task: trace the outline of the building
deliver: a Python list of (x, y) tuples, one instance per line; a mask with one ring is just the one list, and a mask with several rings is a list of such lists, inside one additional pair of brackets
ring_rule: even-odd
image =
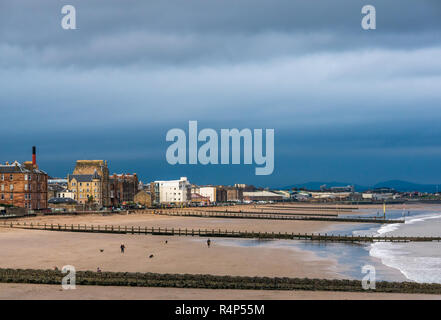
[(222, 186), (216, 186), (216, 203), (223, 203), (227, 202), (227, 190)]
[[(192, 187), (191, 191), (192, 195), (194, 194), (196, 194), (200, 196), (202, 201), (200, 201), (206, 203), (207, 198), (209, 202), (214, 203), (217, 201), (217, 189), (218, 188), (210, 186), (202, 187), (195, 186), (197, 187)], [(192, 196), (192, 202), (194, 202), (194, 197)]]
[(33, 156), (32, 161), (27, 161), (22, 164), (16, 161), (10, 164), (7, 161), (4, 165), (0, 165), (0, 205), (6, 205), (36, 210), (40, 209), (44, 209), (48, 207), (48, 198), (47, 185), (48, 177), (47, 173), (39, 169), (36, 160), (36, 148), (33, 146)]
[(256, 191), (256, 187), (252, 185), (242, 184), (236, 184), (238, 183), (234, 184), (234, 187), (237, 188), (243, 189), (244, 192), (249, 192)]
[(68, 190), (65, 190), (58, 192), (55, 198), (68, 199), (77, 200), (76, 195), (77, 194), (72, 191)]
[(290, 200), (291, 198), (291, 192), (286, 190), (273, 190), (273, 192), (282, 196), (283, 198), (283, 200)]
[(210, 198), (202, 195), (198, 193), (192, 193), (191, 196), (191, 202), (194, 203), (202, 205), (209, 205), (210, 203)]
[(72, 175), (68, 175), (67, 179), (68, 181), (68, 190), (72, 191), (76, 196), (75, 200), (82, 204), (91, 203), (97, 204), (101, 206), (108, 207), (111, 205), (110, 196), (109, 169), (108, 171), (107, 161), (101, 160), (78, 160)]
[(48, 183), (48, 199), (55, 198), (57, 198), (59, 193), (67, 190), (67, 184), (64, 186), (57, 183)]
[(129, 202), (134, 202), (135, 195), (138, 193), (139, 182), (136, 173), (132, 174), (114, 174), (109, 178), (110, 184), (110, 197), (111, 205), (114, 206)]
[(272, 192), (264, 190), (263, 191), (245, 192), (243, 193), (243, 197), (245, 201), (279, 201), (283, 200), (283, 196), (279, 194)]
[(171, 203), (187, 203), (191, 201), (191, 185), (186, 177), (182, 177), (178, 180), (158, 181), (154, 181), (154, 191), (156, 195), (156, 199), (159, 199), (159, 203), (163, 204), (164, 203), (170, 204)]
[(375, 193), (367, 192), (362, 194), (362, 198), (368, 200), (378, 201), (382, 201), (394, 199), (394, 194), (392, 193)]
[(355, 189), (353, 185), (341, 186), (336, 186), (330, 187), (328, 188), (326, 184), (320, 186), (320, 191), (327, 192), (337, 192), (335, 193), (344, 192), (348, 192), (352, 193), (356, 190)]
[(244, 200), (243, 193), (244, 195), (243, 188), (233, 187), (226, 187), (227, 199), (228, 202), (241, 202)]
[(140, 190), (134, 197), (134, 202), (140, 205), (149, 208), (147, 207), (152, 207), (154, 203), (154, 197), (152, 197), (152, 193), (150, 191), (144, 190)]
[(104, 197), (102, 189), (102, 180), (96, 171), (91, 175), (87, 174), (77, 175), (68, 175), (68, 181), (69, 189), (74, 195), (74, 200), (76, 200), (81, 204), (96, 204), (104, 206)]

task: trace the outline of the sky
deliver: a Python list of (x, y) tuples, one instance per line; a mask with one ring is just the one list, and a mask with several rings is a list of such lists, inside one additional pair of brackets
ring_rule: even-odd
[[(437, 0), (299, 0), (143, 0), (65, 0), (15, 1), (0, 0), (0, 162), (31, 160), (31, 146), (37, 145), (39, 167), (55, 177), (63, 177), (72, 172), (77, 159), (108, 159), (111, 173), (136, 172), (143, 181), (175, 179), (186, 175), (191, 182), (201, 184), (223, 184), (246, 183), (262, 186), (282, 186), (311, 181), (339, 181), (364, 185), (394, 179), (441, 184), (441, 2)], [(275, 129), (274, 172), (268, 176), (255, 176), (255, 165), (169, 165), (166, 160), (166, 132), (174, 127), (187, 131), (189, 120), (197, 120), (199, 128), (228, 129)], [(76, 8), (77, 30), (63, 30), (61, 7), (68, 4)], [(376, 30), (363, 30), (361, 8), (368, 4), (376, 7)]]

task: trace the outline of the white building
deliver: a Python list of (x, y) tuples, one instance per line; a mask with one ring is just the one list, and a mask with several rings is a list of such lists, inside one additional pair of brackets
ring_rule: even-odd
[(216, 202), (216, 188), (214, 187), (200, 187), (199, 189), (199, 193), (201, 196), (208, 197), (211, 203), (212, 202)]
[(381, 201), (382, 200), (394, 199), (394, 195), (391, 193), (363, 193), (362, 196), (363, 199), (368, 199)]
[(78, 200), (76, 199), (76, 195), (73, 191), (65, 190), (57, 193), (57, 198), (70, 198), (74, 200)]
[(155, 187), (155, 192), (159, 194), (159, 203), (183, 203), (191, 201), (191, 186), (189, 182), (186, 177), (182, 177), (178, 180), (158, 181), (154, 181)]

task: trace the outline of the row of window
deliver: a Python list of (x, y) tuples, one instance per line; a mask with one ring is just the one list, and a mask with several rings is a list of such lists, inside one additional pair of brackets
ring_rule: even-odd
[[(30, 184), (25, 184), (24, 186), (24, 190), (27, 191), (32, 191), (32, 185)], [(4, 190), (7, 189), (3, 183), (0, 187), (1, 192), (2, 191), (6, 191)], [(14, 190), (14, 185), (12, 184), (9, 185), (9, 190), (12, 191)], [(40, 191), (40, 185), (37, 185), (37, 191)]]
[[(80, 199), (84, 199), (82, 198), (86, 199), (90, 197), (92, 196), (90, 195), (89, 194), (84, 196), (84, 198), (82, 194), (80, 194), (79, 197)], [(97, 196), (94, 197), (94, 199), (99, 199), (100, 198), (98, 194)]]
[[(9, 196), (9, 200), (13, 200), (14, 198), (12, 192)], [(5, 200), (5, 195), (3, 194), (1, 194), (0, 198), (1, 200)]]
[[(74, 182), (70, 185), (75, 186), (76, 186), (76, 183)], [(82, 186), (83, 185), (81, 181), (79, 184), (79, 186)], [(86, 186), (89, 186), (91, 184), (87, 183), (86, 182)], [(97, 186), (97, 183), (93, 183), (92, 185)]]
[[(79, 192), (82, 193), (83, 191), (86, 192), (90, 192), (93, 190), (87, 189), (79, 189)], [(94, 191), (96, 193), (97, 193), (99, 189), (95, 188)], [(75, 189), (73, 189), (72, 192), (76, 193), (77, 190)]]
[[(29, 181), (33, 180), (32, 179), (32, 175), (25, 174), (24, 176), (24, 180)], [(1, 174), (1, 181), (5, 181), (5, 174)], [(12, 181), (13, 181), (13, 179), (14, 175), (12, 174), (9, 175), (9, 180)], [(39, 177), (41, 176), (37, 175), (36, 178), (37, 176), (37, 181), (39, 181)]]
[[(32, 200), (32, 198), (31, 194), (25, 194), (24, 197), (25, 200)], [(3, 194), (1, 194), (0, 199), (2, 200), (4, 200), (8, 197)], [(9, 200), (13, 200), (14, 198), (14, 194), (12, 193), (10, 194), (9, 195)], [(41, 198), (38, 195), (37, 194), (37, 199)]]

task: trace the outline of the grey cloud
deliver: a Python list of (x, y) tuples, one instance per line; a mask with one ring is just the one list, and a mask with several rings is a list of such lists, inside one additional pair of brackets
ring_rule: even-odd
[(174, 1), (123, 1), (119, 0), (105, 1), (70, 1), (77, 9), (79, 29), (74, 31), (61, 30), (60, 24), (62, 3), (51, 1), (31, 2), (20, 0), (4, 4), (0, 16), (0, 61), (3, 66), (13, 65), (59, 67), (73, 66), (87, 68), (103, 66), (141, 65), (150, 68), (159, 65), (179, 65), (183, 64), (200, 65), (241, 63), (245, 61), (257, 61), (285, 56), (322, 52), (371, 48), (413, 48), (440, 45), (441, 7), (437, 1), (400, 1), (370, 1), (378, 7), (378, 31), (368, 33), (360, 29), (361, 9), (366, 1), (335, 1), (247, 0), (238, 2), (233, 0), (213, 1), (200, 0)]
[[(28, 150), (20, 151), (26, 145), (38, 144), (41, 148), (41, 161), (57, 175), (67, 173), (76, 157), (113, 158), (116, 168), (130, 168), (148, 177), (167, 178), (187, 174), (202, 183), (232, 183), (241, 181), (219, 181), (232, 175), (245, 182), (284, 185), (296, 180), (330, 179), (360, 182), (372, 180), (373, 174), (383, 177), (427, 180), (441, 178), (441, 156), (438, 151), (440, 146), (441, 96), (441, 2), (433, 0), (368, 1), (377, 7), (377, 30), (370, 32), (360, 30), (361, 8), (367, 1), (217, 0), (126, 1), (120, 0), (94, 1), (33, 1), (0, 1), (0, 110), (7, 123), (0, 127), (3, 140), (0, 150), (0, 159), (26, 158)], [(198, 120), (201, 127), (224, 128), (276, 128), (276, 169), (274, 175), (261, 181), (245, 168), (180, 168), (168, 166), (164, 160), (166, 131), (174, 127), (186, 128), (189, 120)], [(62, 4), (75, 4), (78, 15), (78, 31), (63, 31), (60, 26)], [(412, 166), (417, 157), (422, 165)]]

